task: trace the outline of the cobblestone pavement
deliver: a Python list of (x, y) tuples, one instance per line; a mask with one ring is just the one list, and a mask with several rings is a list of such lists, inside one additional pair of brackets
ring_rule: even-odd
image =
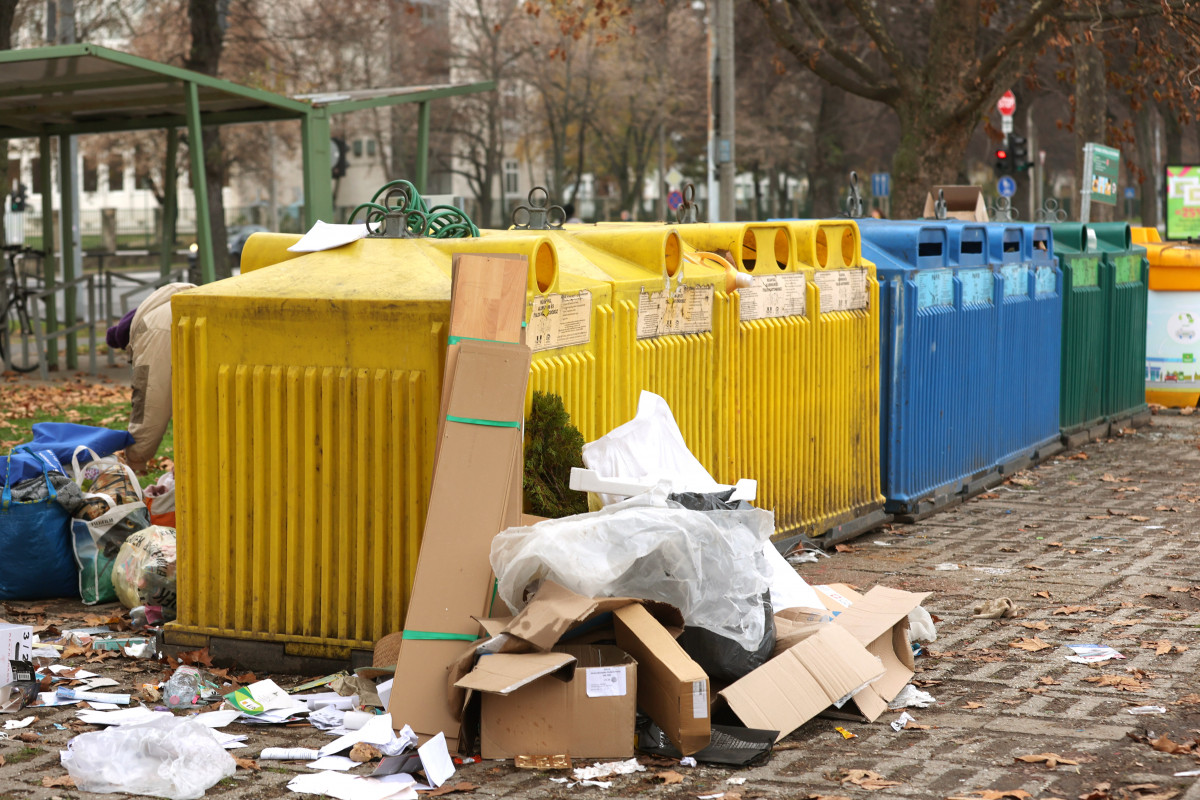
[[(1200, 635), (1200, 513), (1200, 418), (1161, 413), (1148, 428), (1059, 457), (968, 503), (914, 525), (900, 525), (858, 539), (833, 556), (798, 568), (811, 583), (845, 582), (865, 588), (878, 583), (932, 594), (925, 606), (939, 618), (938, 639), (918, 661), (917, 683), (937, 699), (935, 706), (909, 710), (923, 728), (894, 732), (888, 724), (899, 715), (890, 711), (874, 724), (816, 719), (783, 741), (767, 765), (746, 770), (676, 767), (684, 781), (664, 786), (654, 775), (665, 767), (652, 763), (647, 772), (617, 779), (612, 789), (568, 788), (550, 782), (547, 775), (492, 762), (464, 767), (456, 778), (477, 785), (471, 796), (518, 798), (692, 798), (725, 792), (725, 798), (900, 797), (1133, 798), (1200, 798), (1198, 779), (1173, 774), (1200, 767), (1191, 751), (1200, 735)], [(79, 791), (42, 786), (43, 778), (62, 776), (57, 753), (75, 733), (53, 727), (73, 719), (70, 709), (38, 713), (35, 742), (0, 740), (0, 800), (83, 796)], [(214, 799), (288, 796), (285, 784), (303, 766), (262, 763), (260, 772), (243, 771), (207, 792)], [(250, 729), (249, 746), (236, 754), (255, 756), (263, 746), (318, 746), (328, 738), (309, 727)], [(1128, 658), (1090, 666), (1067, 662), (1068, 643), (1100, 643), (1118, 648)], [(98, 669), (130, 686), (158, 676), (151, 662), (115, 661)], [(998, 621), (972, 618), (975, 603), (1006, 596), (1024, 610), (1020, 617)], [(869, 770), (896, 784), (874, 792), (842, 781), (849, 770)], [(1017, 757), (1053, 753), (1064, 760), (1055, 767)], [(1159, 752), (1148, 742), (1164, 735), (1183, 753)], [(1131, 716), (1130, 707), (1163, 705), (1165, 714)], [(833, 729), (840, 725), (858, 737), (847, 740)]]

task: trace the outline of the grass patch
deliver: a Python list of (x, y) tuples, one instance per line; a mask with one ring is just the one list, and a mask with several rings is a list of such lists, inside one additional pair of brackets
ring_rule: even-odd
[(238, 782), (234, 779), (230, 777), (227, 777), (220, 780), (217, 785), (224, 787), (232, 787), (237, 786)]
[(29, 746), (25, 746), (15, 751), (5, 754), (5, 758), (6, 764), (16, 764), (28, 761), (44, 753), (43, 749)]

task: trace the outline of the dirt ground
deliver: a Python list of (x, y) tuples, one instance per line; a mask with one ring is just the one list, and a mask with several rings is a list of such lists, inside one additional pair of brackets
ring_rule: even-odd
[[(931, 594), (925, 605), (938, 620), (938, 638), (919, 658), (915, 683), (937, 699), (931, 707), (908, 709), (918, 725), (896, 732), (889, 725), (900, 712), (887, 712), (875, 723), (816, 718), (780, 743), (766, 765), (742, 770), (684, 766), (643, 757), (647, 771), (618, 778), (610, 789), (555, 784), (545, 774), (494, 762), (463, 766), (453, 780), (477, 787), (459, 796), (522, 798), (693, 798), (724, 793), (724, 799), (900, 796), (920, 798), (1200, 798), (1197, 778), (1173, 776), (1200, 766), (1200, 681), (1197, 677), (1200, 643), (1200, 419), (1163, 412), (1147, 428), (1063, 454), (981, 497), (917, 524), (893, 526), (858, 539), (826, 558), (797, 567), (810, 583), (882, 584)], [(65, 775), (57, 754), (76, 733), (73, 708), (39, 710), (24, 742), (12, 730), (0, 743), (0, 800), (84, 797), (74, 788), (42, 785)], [(260, 762), (207, 791), (210, 798), (272, 798), (290, 795), (287, 780), (308, 770), (299, 763)], [(224, 729), (251, 737), (236, 756), (253, 759), (266, 746), (320, 746), (330, 738), (311, 727), (232, 726)], [(114, 612), (61, 602), (5, 603), (3, 618), (78, 628), (88, 615)], [(119, 658), (86, 667), (117, 680), (129, 691), (163, 676), (162, 664)], [(1094, 643), (1115, 647), (1127, 658), (1090, 665), (1070, 663), (1065, 644)], [(1019, 617), (997, 620), (974, 618), (975, 604), (1002, 596), (1019, 606)], [(316, 676), (273, 676), (285, 688)], [(1129, 708), (1161, 705), (1166, 713), (1132, 715)], [(664, 783), (665, 770), (682, 775), (680, 782)]]

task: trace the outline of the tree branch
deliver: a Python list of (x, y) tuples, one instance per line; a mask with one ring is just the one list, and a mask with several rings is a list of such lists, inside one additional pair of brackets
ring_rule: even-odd
[(817, 40), (821, 50), (860, 76), (865, 82), (877, 84), (881, 82), (878, 76), (860, 59), (841, 47), (835, 45), (833, 40), (826, 31), (820, 20), (807, 0), (787, 0), (788, 4), (795, 9), (804, 23), (809, 29)]
[(877, 47), (881, 56), (898, 82), (904, 81), (915, 74), (876, 13), (873, 5), (859, 0), (842, 0)]

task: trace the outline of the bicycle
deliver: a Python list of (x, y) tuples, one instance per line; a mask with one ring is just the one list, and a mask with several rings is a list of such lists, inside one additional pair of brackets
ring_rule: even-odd
[[(18, 261), (30, 256), (43, 257), (43, 252), (21, 245), (5, 245), (0, 248), (7, 257), (7, 265), (0, 288), (0, 302), (3, 306), (0, 310), (0, 363), (16, 372), (27, 373), (38, 369), (40, 362), (40, 350), (36, 343), (34, 325), (29, 308), (30, 301), (37, 302), (38, 288), (29, 289), (18, 268)], [(12, 343), (18, 335), (23, 340), (19, 355)], [(30, 340), (35, 340), (31, 353)]]

